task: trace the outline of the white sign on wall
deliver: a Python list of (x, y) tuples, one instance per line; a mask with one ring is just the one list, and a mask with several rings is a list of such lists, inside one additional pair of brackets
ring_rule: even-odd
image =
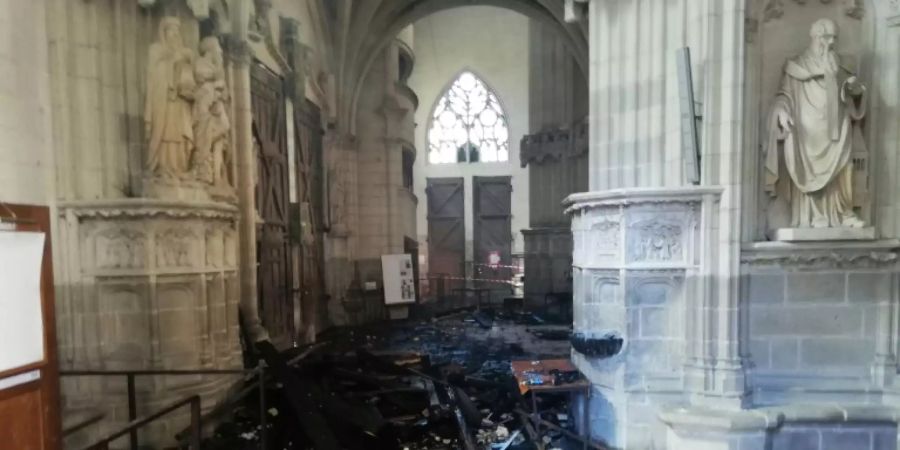
[(44, 339), (40, 285), (42, 260), (45, 234), (38, 232), (12, 232), (0, 231), (0, 372), (2, 372), (40, 362), (44, 360)]

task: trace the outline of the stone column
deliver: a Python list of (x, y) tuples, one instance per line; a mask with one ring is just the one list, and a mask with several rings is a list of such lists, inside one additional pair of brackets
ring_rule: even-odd
[(237, 166), (237, 189), (239, 209), (239, 243), (240, 308), (244, 324), (252, 339), (256, 341), (268, 339), (268, 335), (261, 323), (258, 309), (256, 229), (255, 183), (257, 166), (252, 141), (252, 115), (250, 74), (251, 52), (247, 38), (247, 26), (250, 15), (250, 1), (239, 1), (234, 3), (232, 10), (232, 32), (226, 39), (226, 50), (230, 62), (234, 135)]
[[(595, 397), (592, 401), (592, 433), (614, 446), (626, 448), (665, 447), (665, 427), (657, 418), (664, 405), (679, 405), (688, 409), (741, 410), (746, 393), (740, 347), (739, 277), (740, 261), (741, 154), (743, 137), (744, 41), (744, 4), (743, 0), (689, 1), (590, 1), (590, 85), (589, 192), (570, 196), (573, 218), (576, 332), (588, 344), (608, 343), (617, 335), (621, 337), (621, 351), (610, 354), (576, 346), (576, 362), (595, 384)], [(676, 51), (684, 46), (691, 49), (694, 94), (703, 120), (698, 125), (702, 158), (700, 186), (692, 186), (686, 178), (681, 122)]]

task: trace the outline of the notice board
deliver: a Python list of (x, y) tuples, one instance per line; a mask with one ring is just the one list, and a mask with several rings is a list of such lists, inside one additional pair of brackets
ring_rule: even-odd
[(59, 378), (55, 326), (55, 307), (50, 227), (51, 215), (48, 206), (0, 203), (0, 449), (33, 450), (60, 449)]
[(41, 272), (45, 235), (41, 232), (0, 230), (0, 296), (0, 342), (15, 343), (0, 352), (0, 373), (45, 361), (44, 347), (45, 348), (41, 296)]

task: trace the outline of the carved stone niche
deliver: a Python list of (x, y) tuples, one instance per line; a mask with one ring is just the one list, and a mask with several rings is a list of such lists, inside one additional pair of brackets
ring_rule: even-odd
[[(756, 236), (786, 242), (874, 240), (877, 234), (873, 227), (874, 153), (879, 150), (870, 137), (878, 135), (879, 122), (870, 118), (871, 107), (878, 101), (874, 58), (875, 50), (875, 13), (866, 9), (864, 0), (768, 0), (755, 3), (748, 13), (759, 26), (748, 56), (759, 69), (748, 73), (751, 78), (746, 95), (758, 118), (758, 131), (749, 139), (757, 141), (747, 147), (760, 148), (757, 171), (748, 171), (747, 175), (756, 188), (758, 210), (748, 210), (745, 216), (752, 224), (758, 216), (766, 218), (757, 222)], [(840, 114), (832, 118), (839, 125), (796, 119), (813, 117), (812, 110), (820, 107), (795, 100), (809, 83), (803, 79), (803, 68), (818, 64), (814, 54), (825, 54), (828, 61), (836, 61), (839, 69), (823, 90), (804, 94), (814, 98), (837, 89), (841, 101), (823, 104), (830, 111), (837, 111), (835, 104), (840, 106)], [(840, 162), (823, 169), (823, 163), (804, 157), (818, 145), (811, 142), (830, 131), (833, 144), (815, 159), (827, 162), (831, 156)], [(850, 127), (842, 128), (846, 116)], [(828, 44), (831, 35), (836, 39)]]

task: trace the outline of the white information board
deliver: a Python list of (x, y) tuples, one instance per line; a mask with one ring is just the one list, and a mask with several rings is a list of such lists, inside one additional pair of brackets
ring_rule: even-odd
[(44, 336), (40, 289), (41, 269), (45, 235), (39, 232), (22, 232), (0, 231), (0, 372), (18, 368), (44, 360)]
[(393, 255), (382, 255), (382, 264), (385, 304), (390, 305), (414, 303), (416, 300), (414, 271), (411, 256), (407, 254), (397, 254)]

